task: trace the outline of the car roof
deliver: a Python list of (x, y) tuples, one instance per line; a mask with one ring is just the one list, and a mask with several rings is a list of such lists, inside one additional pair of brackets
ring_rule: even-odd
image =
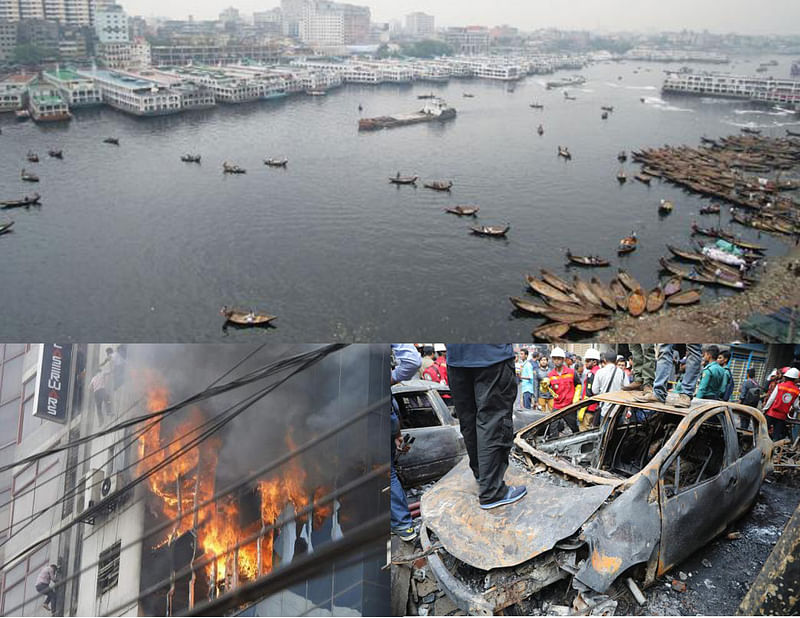
[(400, 382), (392, 386), (392, 393), (397, 394), (418, 391), (436, 390), (439, 391), (449, 391), (449, 386), (429, 380), (419, 379), (414, 379), (406, 381)]

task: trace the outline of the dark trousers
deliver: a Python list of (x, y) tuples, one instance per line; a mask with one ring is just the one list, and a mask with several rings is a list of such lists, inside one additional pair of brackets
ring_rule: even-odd
[(775, 418), (770, 416), (766, 416), (769, 434), (772, 441), (778, 441), (786, 437), (787, 437), (787, 422), (784, 420)]
[(479, 500), (481, 504), (493, 502), (505, 496), (508, 489), (503, 479), (508, 465), (508, 458), (513, 442), (513, 407), (517, 394), (517, 385), (513, 358), (487, 367), (467, 368), (448, 366), (449, 384), (472, 471), (479, 484)]
[(52, 611), (55, 611), (56, 594), (54, 590), (49, 585), (41, 583), (36, 585), (36, 589), (38, 593), (44, 594), (46, 598), (46, 602), (50, 607)]
[(527, 409), (531, 409), (532, 405), (532, 397), (533, 393), (529, 392), (523, 392), (523, 408)]

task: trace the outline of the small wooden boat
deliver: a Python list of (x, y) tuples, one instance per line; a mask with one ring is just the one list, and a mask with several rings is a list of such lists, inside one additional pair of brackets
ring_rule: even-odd
[(694, 289), (689, 289), (669, 296), (666, 301), (668, 305), (678, 305), (676, 306), (693, 304), (699, 302), (701, 298), (701, 291)]
[(742, 127), (740, 130), (742, 133), (755, 135), (759, 135), (761, 134), (761, 130), (748, 127)]
[(710, 205), (705, 205), (700, 208), (699, 212), (703, 215), (720, 214), (720, 204), (708, 204)]
[(631, 275), (626, 271), (622, 269), (618, 269), (618, 278), (622, 285), (630, 291), (633, 291), (638, 289), (642, 289), (642, 287), (638, 281)]
[(540, 124), (537, 129), (537, 132), (539, 136), (542, 136), (544, 134), (544, 130), (542, 125)]
[(223, 173), (228, 174), (245, 174), (246, 170), (236, 165), (232, 165), (225, 162), (223, 165)]
[(554, 341), (561, 340), (567, 333), (570, 329), (570, 324), (566, 323), (551, 323), (537, 328), (532, 331), (532, 335), (535, 339), (547, 341)]
[(542, 297), (561, 302), (573, 304), (579, 302), (577, 298), (574, 294), (562, 292), (562, 291), (552, 286), (529, 275), (525, 277), (531, 289)]
[(616, 177), (618, 181), (620, 184), (624, 184), (627, 180), (627, 176), (625, 172), (621, 169), (617, 174)]
[(0, 202), (0, 208), (7, 209), (19, 207), (27, 207), (33, 205), (39, 205), (41, 197), (38, 193), (35, 193), (30, 196), (26, 196), (19, 200), (12, 200), (8, 201)]
[(29, 119), (30, 119), (30, 112), (26, 109), (22, 109), (20, 110), (16, 110), (15, 113), (15, 117), (17, 121), (25, 121)]
[(435, 94), (431, 92), (432, 93), (427, 94), (419, 95), (418, 94), (417, 99), (423, 100), (426, 99), (432, 99), (437, 98)]
[(467, 206), (457, 205), (457, 206), (445, 209), (445, 213), (446, 212), (460, 216), (475, 216), (479, 212), (480, 208), (476, 206)]
[(546, 269), (540, 269), (540, 273), (543, 281), (561, 291), (567, 294), (571, 294), (573, 293), (571, 285), (565, 280), (554, 273)]
[(252, 311), (247, 311), (229, 308), (225, 306), (220, 310), (220, 314), (229, 322), (239, 326), (252, 327), (269, 325), (273, 321), (277, 319), (277, 316), (273, 316)]
[(612, 311), (604, 307), (597, 305), (592, 305), (586, 302), (572, 302), (566, 303), (546, 298), (545, 300), (552, 310), (568, 313), (590, 313), (593, 315), (610, 316)]
[(558, 146), (558, 156), (561, 157), (565, 158), (567, 160), (571, 160), (572, 156), (567, 147)]
[(666, 296), (663, 290), (660, 286), (656, 286), (653, 290), (651, 290), (647, 296), (646, 309), (648, 313), (656, 313), (664, 304)]
[(647, 299), (642, 289), (640, 288), (630, 292), (628, 299), (628, 311), (632, 317), (639, 317), (644, 313), (647, 303)]
[(800, 132), (794, 131), (787, 129), (786, 130), (786, 135), (790, 137), (800, 137)]
[(14, 221), (10, 221), (5, 223), (0, 223), (0, 235), (7, 234), (5, 233), (10, 233), (15, 222)]
[(572, 323), (571, 327), (580, 331), (590, 333), (597, 332), (608, 329), (611, 324), (610, 318), (594, 317), (587, 320)]
[(664, 214), (670, 214), (673, 210), (674, 206), (672, 202), (668, 200), (662, 199), (659, 205), (659, 213)]
[(580, 309), (574, 312), (548, 311), (543, 313), (544, 316), (551, 321), (570, 324), (590, 319), (595, 317), (593, 313)]
[(288, 163), (288, 159), (284, 158), (280, 159), (271, 158), (264, 161), (265, 166), (280, 168), (286, 168)]
[(631, 236), (621, 239), (618, 246), (617, 253), (620, 255), (630, 253), (636, 249), (638, 245), (638, 240), (634, 232)]
[(627, 155), (625, 151), (620, 151), (617, 156), (618, 161), (623, 162), (627, 161)]
[(531, 103), (529, 106), (534, 109), (544, 110), (544, 105), (539, 103)]
[(27, 161), (33, 163), (38, 163), (40, 159), (39, 158), (38, 154), (37, 154), (33, 152), (29, 151), (26, 156)]
[(577, 265), (591, 267), (605, 267), (609, 266), (609, 262), (597, 256), (574, 256), (568, 248), (566, 255), (570, 262)]
[(398, 174), (398, 175), (389, 178), (390, 183), (398, 185), (415, 185), (419, 178), (418, 176), (402, 176)]
[(671, 277), (663, 287), (663, 290), (666, 297), (670, 297), (677, 294), (681, 291), (682, 283), (682, 279), (679, 277)]
[(39, 182), (39, 178), (37, 175), (30, 173), (23, 169), (21, 172), (21, 180), (28, 182)]
[(610, 289), (612, 292), (618, 309), (623, 310), (627, 310), (627, 293), (624, 287), (618, 279), (614, 278), (609, 284)]
[(534, 300), (517, 297), (509, 297), (510, 302), (519, 310), (528, 313), (539, 315), (552, 310), (550, 306), (547, 305)]
[(608, 119), (608, 112), (604, 111), (603, 111), (601, 115), (601, 119), (605, 120)]
[(608, 112), (613, 112), (614, 110), (613, 106), (601, 106), (601, 110)]
[(597, 297), (591, 287), (584, 281), (577, 276), (575, 276), (573, 282), (573, 288), (578, 296), (590, 305), (599, 306), (603, 304), (600, 298)]
[(470, 231), (476, 235), (494, 237), (505, 237), (510, 229), (510, 224), (505, 226), (471, 226)]
[(186, 154), (180, 157), (182, 162), (191, 163), (201, 163), (201, 155), (196, 155)]
[(462, 98), (474, 98), (475, 96), (474, 94), (465, 92), (462, 96), (464, 97)]
[(438, 191), (446, 192), (450, 191), (453, 185), (453, 181), (431, 181), (433, 182), (424, 183), (424, 187), (427, 188)]
[(601, 300), (603, 305), (612, 311), (616, 311), (617, 307), (616, 301), (613, 293), (610, 288), (609, 288), (595, 277), (592, 277), (590, 284), (595, 296)]
[(118, 138), (114, 137), (108, 137), (103, 140), (103, 143), (114, 145), (120, 145), (120, 142)]
[(679, 248), (669, 244), (665, 245), (671, 253), (678, 258), (697, 263), (701, 263), (707, 258), (702, 254)]
[(321, 89), (308, 89), (304, 92), (309, 96), (326, 96), (328, 92), (324, 89), (319, 88)]
[(652, 178), (651, 176), (642, 173), (638, 173), (635, 175), (635, 179), (647, 185), (650, 185)]
[(576, 100), (578, 99), (574, 96), (570, 95), (566, 92), (565, 91), (564, 96), (565, 100)]
[(52, 149), (48, 151), (48, 155), (52, 158), (63, 159), (63, 151), (59, 149), (60, 150), (56, 150)]

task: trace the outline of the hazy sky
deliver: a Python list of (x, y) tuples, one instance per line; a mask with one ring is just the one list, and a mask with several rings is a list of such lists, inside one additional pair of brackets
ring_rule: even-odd
[[(735, 32), (757, 34), (800, 34), (800, 0), (645, 0), (349, 0), (356, 4), (371, 6), (374, 21), (388, 21), (417, 10), (435, 15), (438, 25), (465, 25), (470, 24), (493, 25), (507, 23), (525, 29), (553, 26), (564, 29), (618, 30), (641, 30), (648, 31), (688, 29), (707, 29), (714, 32)], [(232, 5), (247, 13), (271, 8), (279, 4), (278, 0), (150, 0), (119, 0), (130, 14), (179, 18), (192, 14), (198, 19), (215, 18), (222, 8)]]

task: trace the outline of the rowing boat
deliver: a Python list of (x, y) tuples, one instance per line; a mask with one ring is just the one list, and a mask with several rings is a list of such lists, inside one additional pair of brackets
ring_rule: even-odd
[(537, 328), (532, 331), (532, 336), (536, 339), (548, 341), (561, 340), (567, 333), (570, 329), (570, 324), (566, 323), (551, 323)]
[(639, 317), (644, 313), (647, 304), (647, 300), (642, 289), (638, 288), (630, 293), (628, 297), (628, 312), (634, 317)]
[(460, 216), (474, 216), (479, 212), (480, 208), (476, 206), (465, 206), (457, 205), (457, 206), (445, 209), (445, 213), (446, 212)]
[(495, 237), (505, 237), (510, 229), (510, 224), (505, 226), (471, 226), (470, 231), (475, 235)]
[(590, 313), (594, 315), (610, 316), (612, 312), (604, 307), (599, 305), (593, 305), (587, 302), (581, 302), (579, 298), (577, 302), (562, 302), (546, 298), (545, 301), (553, 310), (569, 313)]
[(618, 269), (618, 278), (622, 285), (630, 291), (633, 291), (638, 289), (642, 289), (642, 287), (636, 279), (626, 271), (622, 269)]
[(659, 206), (659, 212), (663, 214), (670, 214), (673, 210), (674, 206), (672, 202), (668, 200), (662, 199)]
[(660, 286), (656, 286), (653, 290), (651, 290), (647, 297), (646, 308), (647, 312), (652, 313), (656, 312), (664, 305), (665, 299), (665, 294), (663, 290)]
[(590, 286), (584, 281), (577, 276), (575, 276), (573, 280), (573, 287), (577, 295), (591, 305), (602, 306), (602, 302), (594, 293)]
[(638, 244), (638, 240), (634, 232), (631, 236), (621, 239), (618, 246), (617, 253), (621, 255), (633, 252), (636, 248)]
[(567, 294), (572, 294), (573, 291), (571, 285), (563, 279), (547, 269), (540, 269), (542, 280), (557, 289)]
[(572, 294), (568, 294), (559, 290), (552, 286), (529, 275), (526, 278), (526, 279), (531, 289), (542, 297), (566, 303), (572, 303), (581, 302)]
[(701, 292), (696, 289), (689, 289), (675, 294), (668, 297), (666, 302), (670, 305), (687, 305), (699, 302), (701, 298)]
[(419, 177), (417, 176), (398, 176), (393, 177), (389, 177), (389, 182), (393, 184), (400, 185), (415, 185)]
[(264, 161), (264, 164), (270, 167), (279, 167), (283, 168), (287, 167), (288, 161), (286, 158), (280, 159), (271, 158)]
[(612, 322), (607, 318), (594, 317), (584, 321), (571, 323), (571, 327), (581, 331), (590, 333), (605, 330), (609, 328)]
[(682, 279), (679, 277), (671, 277), (663, 287), (664, 292), (665, 296), (669, 297), (676, 294), (680, 293), (682, 285)]
[(554, 322), (558, 322), (570, 324), (591, 319), (595, 317), (593, 313), (584, 311), (582, 312), (569, 312), (549, 311), (542, 313), (545, 317)]
[(679, 248), (669, 244), (666, 244), (668, 250), (675, 256), (681, 259), (687, 260), (693, 262), (701, 263), (705, 260), (705, 256), (702, 254), (694, 252)]
[(595, 277), (592, 277), (590, 283), (592, 290), (597, 298), (599, 298), (604, 306), (614, 311), (616, 310), (617, 306), (613, 292), (604, 284)]
[(0, 202), (0, 208), (7, 209), (19, 207), (26, 207), (39, 204), (41, 198), (38, 193), (34, 193), (34, 194), (30, 196), (26, 196), (19, 200), (12, 200), (8, 201)]
[(627, 310), (627, 293), (621, 282), (617, 278), (613, 278), (609, 284), (609, 286), (614, 296), (615, 301), (617, 305), (617, 308), (624, 311)]
[(526, 299), (519, 297), (509, 297), (510, 302), (518, 309), (525, 312), (533, 314), (541, 314), (553, 309), (549, 306), (531, 299)]
[(13, 226), (15, 222), (13, 221), (9, 221), (9, 222), (1, 224), (0, 225), (0, 235), (2, 235), (8, 233), (12, 231), (11, 229)]
[(453, 181), (431, 181), (433, 182), (424, 183), (424, 187), (437, 191), (441, 191), (445, 192), (450, 191), (453, 185)]
[(245, 311), (223, 307), (219, 313), (226, 318), (227, 322), (241, 326), (249, 327), (266, 326), (278, 318), (272, 315), (257, 313), (254, 311)]
[(569, 249), (568, 249), (566, 254), (569, 261), (574, 264), (582, 266), (593, 267), (608, 267), (610, 262), (597, 256), (579, 256), (573, 255)]

